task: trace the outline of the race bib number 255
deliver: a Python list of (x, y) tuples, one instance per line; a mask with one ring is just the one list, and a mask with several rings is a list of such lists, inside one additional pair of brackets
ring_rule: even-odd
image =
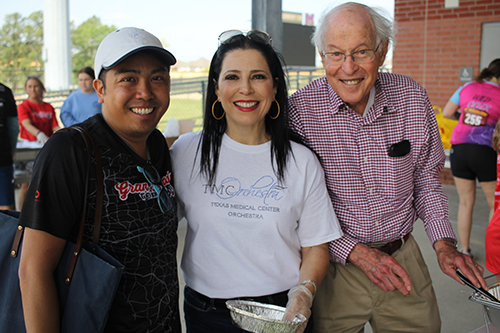
[(471, 108), (466, 108), (463, 110), (464, 114), (462, 120), (463, 123), (470, 126), (484, 126), (486, 123), (488, 117), (488, 113), (487, 112)]

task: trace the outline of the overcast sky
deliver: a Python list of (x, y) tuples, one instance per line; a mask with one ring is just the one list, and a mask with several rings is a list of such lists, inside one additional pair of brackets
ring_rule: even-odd
[[(251, 29), (251, 0), (135, 0), (69, 0), (70, 14), (70, 20), (77, 26), (94, 15), (100, 18), (102, 23), (108, 25), (114, 25), (118, 28), (129, 26), (142, 28), (154, 34), (164, 42), (168, 44), (167, 49), (173, 53), (177, 59), (185, 62), (197, 60), (201, 58), (211, 59), (217, 47), (217, 37), (221, 32), (231, 29)], [(283, 11), (313, 14), (315, 25), (324, 10), (345, 2), (345, 0), (282, 0), (282, 7)], [(5, 16), (16, 12), (25, 17), (37, 10), (43, 10), (43, 0), (3, 0), (0, 9), (0, 21), (3, 26), (5, 22)], [(384, 8), (393, 16), (394, 10), (394, 0), (362, 0), (358, 2), (373, 6), (380, 6)]]

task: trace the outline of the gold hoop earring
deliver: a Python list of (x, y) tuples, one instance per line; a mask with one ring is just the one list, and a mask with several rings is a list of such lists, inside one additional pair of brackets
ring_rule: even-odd
[(221, 120), (224, 116), (225, 114), (225, 110), (223, 110), (223, 114), (218, 118), (216, 117), (214, 112), (214, 108), (217, 102), (220, 102), (220, 100), (218, 99), (213, 103), (212, 108), (212, 113), (213, 117), (217, 120)]
[(278, 110), (278, 111), (275, 117), (270, 116), (270, 119), (277, 119), (280, 114), (280, 106), (278, 102), (277, 102), (275, 98), (273, 101), (276, 102), (276, 103)]

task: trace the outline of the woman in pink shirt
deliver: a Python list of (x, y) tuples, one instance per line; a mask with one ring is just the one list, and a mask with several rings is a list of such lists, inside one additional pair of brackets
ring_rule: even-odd
[(500, 58), (491, 62), (489, 66), (482, 70), (476, 81), (465, 84), (457, 90), (443, 110), (443, 116), (453, 119), (457, 110), (461, 108), (461, 114), (458, 123), (454, 129), (450, 141), (451, 145), (450, 154), (451, 168), (458, 194), (460, 199), (458, 215), (458, 231), (463, 253), (470, 255), (470, 249), (469, 242), (472, 223), (472, 213), (475, 200), (476, 180), (478, 180), (487, 199), (490, 209), (490, 221), (493, 214), (494, 193), (496, 182), (496, 166), (495, 162), (497, 155), (493, 148), (491, 138), (500, 115)]

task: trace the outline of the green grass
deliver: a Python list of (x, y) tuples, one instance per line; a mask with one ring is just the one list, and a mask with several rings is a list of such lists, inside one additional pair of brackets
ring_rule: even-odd
[(194, 131), (200, 130), (202, 125), (203, 120), (202, 99), (184, 99), (172, 97), (171, 100), (170, 105), (167, 111), (160, 121), (157, 127), (159, 130), (163, 132), (169, 119), (174, 118), (178, 120), (185, 119), (195, 119), (195, 124)]

